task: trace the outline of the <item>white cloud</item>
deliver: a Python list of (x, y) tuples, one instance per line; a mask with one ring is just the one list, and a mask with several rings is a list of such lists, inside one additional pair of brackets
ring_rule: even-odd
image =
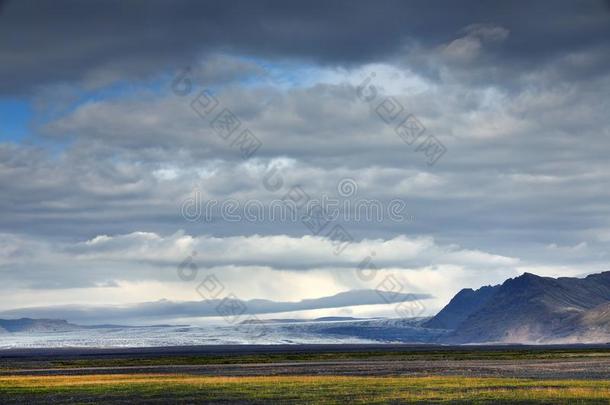
[[(180, 232), (165, 236), (147, 232), (135, 232), (130, 234), (109, 236), (101, 235), (82, 242), (53, 244), (2, 234), (6, 248), (0, 252), (1, 271), (5, 276), (3, 309), (24, 305), (20, 300), (27, 299), (30, 306), (52, 298), (55, 304), (66, 304), (98, 302), (105, 296), (115, 304), (163, 299), (190, 300), (195, 298), (195, 288), (205, 275), (214, 274), (231, 290), (244, 299), (263, 298), (278, 300), (291, 300), (324, 296), (351, 289), (378, 288), (388, 276), (395, 277), (403, 286), (405, 292), (430, 293), (437, 298), (431, 306), (438, 307), (458, 286), (450, 281), (468, 275), (476, 283), (485, 283), (491, 271), (505, 275), (513, 275), (512, 267), (520, 262), (513, 258), (437, 244), (432, 237), (409, 238), (403, 235), (388, 240), (368, 239), (352, 243), (339, 255), (334, 254), (335, 246), (330, 239), (310, 236), (262, 235), (226, 237), (193, 236)], [(181, 280), (176, 270), (185, 258), (197, 266), (197, 273), (193, 280)], [(363, 262), (367, 257), (379, 271), (371, 274)], [(359, 276), (359, 266), (367, 271), (366, 276)], [(35, 293), (37, 289), (44, 290), (37, 298)]]

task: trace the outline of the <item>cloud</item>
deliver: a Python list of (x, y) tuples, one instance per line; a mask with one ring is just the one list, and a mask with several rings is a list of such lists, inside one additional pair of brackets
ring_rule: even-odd
[[(473, 267), (490, 266), (513, 266), (519, 263), (517, 259), (489, 254), (484, 252), (464, 250), (456, 246), (445, 248), (437, 246), (432, 238), (409, 238), (401, 236), (388, 240), (363, 240), (347, 245), (340, 255), (336, 255), (336, 245), (334, 241), (326, 238), (314, 236), (291, 237), (284, 235), (264, 235), (240, 236), (219, 238), (210, 236), (192, 237), (180, 232), (165, 238), (153, 233), (136, 232), (128, 235), (108, 236), (99, 236), (91, 240), (70, 246), (66, 251), (77, 259), (113, 261), (135, 261), (153, 263), (163, 266), (173, 265), (192, 252), (197, 252), (194, 261), (203, 267), (225, 266), (229, 265), (242, 266), (265, 266), (278, 269), (306, 270), (318, 267), (346, 267), (352, 269), (359, 264), (360, 260), (373, 252), (378, 256), (375, 261), (378, 266), (417, 267), (432, 263), (445, 264), (456, 264)], [(261, 245), (267, 248), (261, 250)]]
[[(114, 300), (194, 299), (175, 279), (175, 266), (196, 249), (201, 269), (222, 271), (237, 292), (287, 300), (305, 297), (319, 287), (329, 294), (364, 286), (354, 281), (353, 268), (373, 250), (381, 274), (396, 274), (422, 291), (438, 290), (437, 300), (449, 299), (456, 288), (500, 281), (526, 268), (569, 274), (606, 269), (609, 234), (608, 179), (610, 56), (610, 11), (604, 2), (530, 2), (527, 6), (481, 2), (371, 3), (329, 2), (177, 2), (109, 2), (89, 4), (67, 1), (40, 4), (27, 1), (4, 2), (0, 19), (0, 74), (11, 79), (0, 84), (0, 95), (19, 98), (32, 106), (31, 134), (16, 143), (0, 142), (0, 229), (4, 235), (0, 249), (0, 269), (11, 294), (4, 305), (15, 306), (21, 302), (81, 302), (83, 297)], [(405, 201), (409, 221), (340, 221), (356, 241), (340, 256), (332, 255), (332, 244), (322, 236), (316, 237), (300, 221), (227, 221), (214, 214), (209, 221), (187, 222), (179, 208), (198, 188), (204, 201), (257, 201), (266, 206), (299, 185), (313, 198), (337, 197), (337, 184), (346, 177), (358, 184), (354, 198), (377, 199), (385, 206), (394, 199)], [(190, 102), (205, 87), (263, 142), (251, 159), (244, 159), (232, 144), (221, 138), (190, 108)], [(396, 122), (386, 123), (376, 110), (387, 96), (400, 103), (403, 117), (413, 113), (426, 129), (444, 143), (448, 151), (435, 166), (427, 166), (424, 154), (407, 145), (395, 132)], [(172, 93), (174, 76), (188, 66), (192, 89), (186, 97)], [(358, 97), (357, 88), (369, 77), (379, 96), (370, 104)], [(263, 179), (274, 167), (281, 174), (282, 186), (274, 192), (264, 188)], [(252, 275), (252, 283), (242, 287), (244, 274)]]
[[(445, 246), (437, 243), (431, 238), (399, 236), (388, 240), (363, 240), (349, 244), (340, 255), (335, 255), (336, 246), (332, 240), (312, 236), (262, 235), (226, 237), (193, 236), (180, 232), (166, 236), (145, 232), (135, 232), (130, 234), (110, 236), (101, 235), (86, 241), (53, 243), (6, 234), (2, 235), (3, 248), (0, 258), (0, 270), (3, 274), (4, 309), (15, 308), (29, 301), (31, 306), (50, 300), (57, 304), (80, 304), (97, 302), (130, 303), (165, 298), (180, 301), (198, 298), (197, 287), (206, 277), (215, 276), (228, 292), (233, 292), (243, 299), (262, 297), (275, 300), (317, 297), (323, 292), (331, 294), (354, 289), (384, 289), (389, 281), (401, 286), (400, 291), (407, 293), (428, 294), (434, 290), (437, 298), (432, 307), (440, 306), (459, 285), (443, 285), (443, 279), (457, 277), (477, 277), (493, 281), (514, 273), (513, 267), (521, 264), (519, 259), (475, 250), (463, 249), (456, 245)], [(436, 271), (443, 276), (432, 276)]]
[[(465, 249), (455, 245), (442, 245), (430, 238), (401, 236), (388, 240), (364, 240), (350, 244), (339, 256), (335, 255), (333, 242), (325, 238), (308, 236), (294, 237), (283, 235), (225, 237), (191, 236), (181, 232), (165, 236), (144, 232), (135, 233), (111, 236), (101, 235), (86, 241), (71, 243), (53, 243), (5, 234), (1, 237), (0, 271), (3, 275), (3, 310), (22, 307), (24, 302), (29, 302), (28, 308), (46, 303), (82, 306), (108, 303), (130, 305), (138, 302), (168, 298), (174, 301), (196, 300), (202, 298), (197, 292), (206, 277), (216, 277), (223, 286), (223, 291), (232, 292), (242, 299), (261, 297), (276, 300), (316, 297), (323, 292), (332, 294), (349, 289), (375, 288), (382, 290), (390, 279), (402, 286), (401, 291), (422, 294), (433, 293), (435, 298), (426, 303), (426, 311), (431, 314), (442, 307), (459, 289), (497, 283), (526, 271), (536, 270), (542, 274), (555, 276), (600, 271), (595, 261), (582, 259), (588, 248), (584, 243), (564, 253), (553, 247), (547, 247), (560, 263), (571, 257), (578, 260), (578, 266), (572, 268), (559, 264), (551, 266), (476, 250)], [(49, 308), (45, 316), (60, 308)], [(118, 312), (103, 319), (120, 316)], [(18, 313), (25, 316), (27, 308)], [(288, 311), (292, 309), (282, 308), (276, 311)], [(181, 316), (173, 311), (171, 316)]]
[[(559, 55), (582, 50), (590, 46), (608, 45), (608, 7), (601, 1), (572, 2), (566, 1), (552, 2), (534, 1), (526, 8), (516, 4), (501, 5), (473, 0), (459, 5), (449, 1), (432, 1), (424, 3), (408, 3), (392, 0), (373, 3), (332, 2), (314, 1), (304, 5), (295, 2), (271, 1), (255, 4), (232, 1), (180, 1), (177, 5), (155, 0), (147, 3), (114, 1), (86, 5), (67, 0), (42, 5), (31, 1), (9, 1), (4, 5), (0, 27), (0, 52), (3, 62), (0, 74), (14, 79), (3, 83), (0, 91), (13, 94), (29, 92), (37, 87), (59, 82), (108, 83), (117, 80), (149, 78), (167, 70), (190, 64), (204, 56), (224, 51), (278, 60), (302, 60), (316, 63), (346, 66), (394, 58), (416, 45), (428, 48), (435, 48), (466, 27), (470, 39), (459, 44), (462, 52), (473, 44), (473, 38), (486, 41), (506, 38), (505, 29), (512, 33), (494, 60), (503, 60), (514, 69), (529, 69), (554, 60)], [(25, 31), (30, 35), (16, 35)]]
[(479, 55), (484, 44), (497, 43), (505, 40), (509, 34), (509, 30), (499, 26), (495, 26), (487, 24), (474, 24), (464, 28), (466, 35), (460, 38), (454, 40), (447, 45), (442, 47), (441, 54), (451, 62), (466, 63), (473, 62)]
[[(127, 305), (118, 307), (108, 306), (93, 307), (89, 306), (65, 306), (35, 307), (16, 309), (0, 312), (0, 317), (17, 318), (15, 317), (56, 318), (84, 324), (130, 322), (144, 323), (162, 319), (221, 317), (223, 313), (223, 306), (227, 302), (222, 299), (206, 299), (201, 301), (191, 302), (172, 302), (164, 300)], [(293, 302), (276, 302), (265, 300), (234, 301), (240, 304), (240, 312), (234, 315), (227, 316), (227, 321), (232, 323), (239, 319), (243, 321), (242, 315), (268, 314), (299, 311), (306, 311), (359, 306), (392, 304), (429, 299), (432, 296), (425, 294), (410, 294), (400, 293), (392, 294), (371, 290), (354, 290), (337, 294), (333, 296), (309, 299)], [(239, 299), (230, 296), (231, 301)]]
[[(6, 196), (0, 203), (7, 215), (0, 219), (4, 230), (76, 238), (90, 238), (101, 233), (124, 234), (138, 229), (167, 234), (182, 228), (197, 235), (204, 224), (209, 233), (221, 236), (245, 233), (302, 235), (308, 231), (299, 223), (231, 223), (215, 219), (210, 223), (187, 223), (179, 214), (180, 205), (199, 186), (204, 200), (258, 200), (264, 203), (281, 198), (293, 185), (301, 185), (311, 196), (335, 196), (338, 181), (350, 177), (359, 184), (357, 198), (377, 198), (386, 204), (394, 197), (404, 200), (415, 220), (407, 224), (388, 221), (381, 223), (349, 222), (350, 230), (357, 239), (379, 237), (386, 239), (406, 231), (420, 236), (439, 232), (446, 242), (457, 241), (474, 249), (493, 250), (508, 254), (514, 248), (530, 250), (529, 245), (572, 244), (583, 242), (582, 235), (561, 234), (567, 240), (555, 240), (562, 228), (584, 233), (607, 228), (607, 210), (603, 203), (608, 162), (604, 153), (610, 132), (605, 93), (610, 77), (597, 78), (587, 85), (564, 83), (512, 94), (493, 87), (482, 90), (463, 86), (423, 86), (413, 95), (396, 90), (386, 94), (399, 97), (408, 110), (413, 104), (420, 120), (447, 143), (449, 150), (441, 163), (430, 169), (363, 101), (357, 99), (354, 84), (332, 82), (287, 90), (274, 87), (227, 87), (217, 93), (222, 102), (231, 107), (265, 143), (255, 157), (245, 162), (188, 107), (188, 102), (165, 93), (89, 102), (48, 125), (49, 139), (71, 140), (72, 144), (59, 154), (40, 147), (2, 144), (0, 178)], [(284, 188), (274, 193), (263, 188), (262, 180), (271, 167), (281, 167)], [(380, 78), (384, 86), (391, 80)], [(494, 233), (493, 242), (485, 235)]]
[[(143, 274), (124, 272), (122, 266), (141, 266), (155, 273), (154, 266), (167, 269), (166, 279), (177, 277), (176, 269), (181, 262), (188, 258), (202, 269), (227, 266), (248, 267), (265, 267), (278, 270), (313, 270), (319, 268), (356, 270), (366, 256), (375, 256), (374, 262), (378, 268), (394, 267), (413, 268), (435, 265), (457, 265), (471, 268), (510, 267), (519, 264), (519, 259), (473, 250), (463, 249), (458, 246), (438, 246), (431, 237), (409, 238), (403, 235), (387, 240), (378, 239), (355, 241), (347, 245), (340, 254), (336, 254), (336, 241), (320, 236), (255, 235), (247, 236), (215, 237), (206, 235), (194, 237), (181, 231), (172, 235), (164, 236), (148, 232), (136, 232), (129, 234), (112, 236), (100, 235), (84, 242), (48, 244), (8, 234), (3, 235), (4, 245), (0, 262), (4, 267), (23, 266), (25, 262), (53, 264), (58, 267), (72, 265), (89, 268), (90, 283), (101, 282), (112, 275), (126, 279), (137, 279)], [(94, 272), (95, 266), (108, 267), (103, 263), (113, 263), (114, 270)], [(65, 269), (65, 276), (69, 276), (70, 270)]]

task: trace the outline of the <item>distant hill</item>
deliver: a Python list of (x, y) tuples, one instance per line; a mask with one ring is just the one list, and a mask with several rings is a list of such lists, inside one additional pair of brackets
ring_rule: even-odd
[(43, 319), (22, 318), (18, 319), (0, 319), (0, 335), (10, 333), (36, 333), (59, 332), (68, 332), (95, 329), (118, 329), (141, 328), (178, 327), (183, 327), (189, 325), (177, 325), (161, 324), (145, 326), (136, 326), (109, 324), (85, 325), (79, 325), (71, 323), (65, 320), (57, 319)]
[(501, 285), (474, 290), (461, 290), (450, 303), (423, 326), (454, 330), (447, 340), (453, 343), (475, 343), (494, 342), (517, 343), (563, 343), (610, 342), (610, 271), (581, 278), (558, 278), (542, 277), (528, 273), (506, 281)]
[(321, 317), (312, 319), (292, 318), (268, 319), (248, 319), (241, 322), (241, 324), (261, 324), (284, 323), (297, 323), (320, 322), (328, 322), (351, 321), (366, 320), (375, 318), (357, 318), (351, 317), (331, 316), (326, 317)]
[(8, 320), (0, 319), (0, 334), (5, 333), (32, 332), (62, 332), (78, 330), (83, 328), (77, 325), (71, 324), (64, 320), (54, 319), (42, 319), (20, 318), (21, 319)]
[[(140, 324), (161, 319), (198, 317), (216, 317), (220, 316), (219, 309), (226, 302), (220, 298), (178, 302), (163, 300), (119, 306), (80, 306), (74, 305), (19, 308), (0, 312), (0, 317), (12, 318), (23, 317), (48, 318), (59, 318), (82, 324), (123, 322)], [(423, 300), (433, 297), (429, 294), (401, 293), (390, 293), (370, 289), (341, 292), (331, 296), (283, 302), (263, 299), (242, 300), (239, 310), (244, 314), (267, 314), (309, 310), (339, 308), (348, 306), (371, 305), (380, 305), (410, 301)]]

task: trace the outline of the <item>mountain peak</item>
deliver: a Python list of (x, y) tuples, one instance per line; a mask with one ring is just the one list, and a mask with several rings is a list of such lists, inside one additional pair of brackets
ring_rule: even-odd
[(543, 279), (544, 277), (539, 276), (535, 274), (528, 272), (524, 272), (523, 274), (515, 278), (516, 279)]
[(454, 339), (458, 342), (503, 342), (507, 343), (550, 342), (556, 339), (563, 339), (568, 342), (587, 335), (582, 325), (604, 327), (597, 319), (605, 319), (605, 307), (585, 317), (587, 313), (598, 306), (607, 304), (610, 300), (610, 272), (600, 273), (581, 278), (565, 277), (558, 278), (544, 277), (527, 272), (517, 277), (506, 280), (491, 297), (474, 296), (469, 303), (470, 312), (455, 308), (451, 301), (440, 313), (447, 319), (465, 319), (455, 327)]
[(544, 285), (544, 282), (553, 280), (555, 279), (543, 277), (528, 272), (524, 272), (523, 274), (517, 277), (506, 280), (502, 285), (503, 288), (517, 288), (522, 289), (527, 287), (540, 286)]

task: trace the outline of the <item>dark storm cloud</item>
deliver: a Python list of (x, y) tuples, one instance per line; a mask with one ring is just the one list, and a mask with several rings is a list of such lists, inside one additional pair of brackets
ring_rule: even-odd
[(510, 34), (501, 46), (491, 47), (484, 63), (503, 61), (517, 68), (527, 69), (571, 52), (585, 52), (573, 67), (575, 75), (595, 73), (597, 65), (586, 52), (596, 50), (603, 55), (610, 39), (610, 10), (603, 1), (559, 2), (528, 1), (506, 2), (467, 1), (463, 2), (442, 1), (410, 2), (389, 0), (380, 2), (350, 1), (261, 1), (257, 2), (243, 1), (88, 1), (14, 1), (5, 3), (0, 16), (0, 74), (4, 79), (0, 85), (2, 93), (23, 93), (36, 86), (58, 82), (85, 82), (91, 85), (102, 85), (113, 80), (149, 77), (161, 71), (194, 62), (209, 52), (234, 52), (269, 58), (296, 58), (321, 63), (348, 65), (404, 57), (415, 45), (427, 48), (440, 46), (468, 33), (463, 29), (474, 24), (490, 24), (505, 28)]
[[(202, 268), (213, 266), (250, 295), (253, 282), (270, 297), (287, 289), (281, 278), (288, 272), (295, 288), (301, 285), (300, 273), (332, 274), (334, 287), (355, 287), (349, 268), (374, 250), (376, 265), (411, 273), (421, 272), (422, 292), (444, 285), (447, 300), (469, 278), (472, 287), (505, 279), (519, 271), (540, 271), (548, 275), (571, 275), (606, 268), (610, 238), (609, 171), (610, 8), (603, 1), (558, 2), (316, 2), (12, 1), (0, 9), (0, 95), (31, 95), (31, 137), (0, 144), (0, 270), (5, 307), (23, 307), (21, 290), (56, 291), (60, 300), (33, 297), (43, 304), (65, 301), (62, 290), (97, 289), (126, 292), (121, 300), (133, 300), (137, 281), (175, 282), (175, 266), (195, 249)], [(348, 178), (358, 183), (356, 198), (405, 201), (413, 222), (344, 222), (358, 244), (352, 255), (338, 258), (299, 221), (232, 222), (216, 217), (209, 222), (188, 222), (181, 214), (182, 203), (191, 199), (197, 186), (205, 200), (279, 200), (294, 184), (302, 187), (313, 197), (336, 196), (339, 180)], [(188, 105), (204, 86), (264, 143), (247, 161)], [(432, 167), (397, 135), (395, 128), (376, 112), (377, 103), (392, 96), (447, 146), (447, 153)], [(193, 90), (188, 96), (173, 94), (172, 76), (186, 65), (190, 65)], [(355, 87), (375, 70), (376, 102), (365, 103)], [(271, 167), (281, 168), (283, 188), (270, 193), (261, 181)], [(390, 241), (412, 235), (415, 259), (392, 256), (409, 250)], [(293, 246), (298, 250), (270, 259), (257, 254)], [(154, 290), (141, 300), (155, 299), (164, 292)], [(68, 292), (87, 301), (90, 292)], [(205, 235), (220, 239), (213, 250)], [(103, 87), (122, 80), (130, 86)], [(268, 290), (275, 277), (279, 287)]]

